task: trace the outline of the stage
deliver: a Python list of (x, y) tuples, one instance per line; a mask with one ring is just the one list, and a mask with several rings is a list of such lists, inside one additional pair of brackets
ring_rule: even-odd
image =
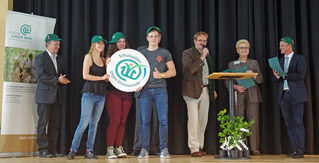
[(269, 155), (251, 156), (251, 159), (247, 159), (243, 160), (239, 159), (233, 160), (228, 160), (214, 159), (215, 155), (209, 155), (202, 157), (198, 158), (192, 157), (189, 155), (171, 155), (171, 159), (161, 159), (158, 157), (152, 156), (146, 159), (137, 159), (137, 157), (131, 156), (127, 158), (121, 159), (106, 159), (104, 155), (99, 155), (99, 159), (95, 160), (87, 160), (82, 156), (78, 156), (73, 160), (67, 160), (66, 157), (52, 158), (29, 157), (9, 158), (0, 158), (0, 163), (21, 163), (19, 162), (28, 163), (42, 163), (46, 162), (55, 163), (67, 162), (86, 163), (100, 163), (104, 162), (117, 163), (197, 163), (220, 162), (259, 162), (257, 163), (264, 162), (280, 162), (285, 163), (290, 162), (311, 162), (315, 163), (319, 162), (319, 155), (305, 155), (305, 157), (301, 159), (297, 159), (289, 158), (285, 155)]

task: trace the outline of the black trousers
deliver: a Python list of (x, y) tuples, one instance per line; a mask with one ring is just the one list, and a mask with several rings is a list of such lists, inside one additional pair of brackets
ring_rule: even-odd
[(37, 138), (38, 150), (43, 152), (46, 151), (53, 153), (57, 153), (57, 146), (59, 135), (59, 131), (61, 112), (61, 105), (58, 100), (53, 104), (46, 104), (38, 103), (37, 106), (37, 111), (39, 118), (37, 128)]
[(280, 102), (281, 110), (283, 117), (285, 121), (285, 124), (287, 128), (288, 136), (290, 140), (292, 147), (293, 151), (298, 151), (303, 153), (304, 152), (304, 148), (305, 134), (303, 121), (304, 109), (304, 102), (297, 102), (293, 101), (292, 96), (290, 92), (283, 92), (283, 95)]

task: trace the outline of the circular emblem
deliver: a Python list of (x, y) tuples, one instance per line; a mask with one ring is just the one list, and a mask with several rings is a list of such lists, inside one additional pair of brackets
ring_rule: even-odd
[(26, 35), (31, 33), (31, 26), (26, 24), (25, 24), (21, 26), (20, 31), (23, 35)]
[(145, 85), (149, 78), (150, 74), (150, 67), (148, 62), (144, 55), (137, 51), (132, 49), (124, 49), (118, 51), (112, 55), (110, 62), (107, 66), (107, 73), (110, 74), (110, 79), (109, 79), (112, 85), (118, 89), (125, 92), (134, 92), (138, 87), (142, 87)]

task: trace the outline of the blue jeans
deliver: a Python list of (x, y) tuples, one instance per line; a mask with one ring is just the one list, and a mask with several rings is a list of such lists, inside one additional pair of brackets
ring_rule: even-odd
[(94, 144), (98, 123), (102, 113), (103, 109), (104, 109), (105, 97), (104, 95), (99, 95), (92, 93), (83, 93), (81, 101), (81, 117), (73, 139), (72, 142), (71, 150), (73, 151), (77, 151), (79, 147), (81, 140), (82, 136), (84, 132), (88, 126), (89, 125), (88, 135), (86, 147), (87, 151), (93, 151)]
[(168, 146), (168, 117), (167, 119), (168, 111), (168, 97), (166, 87), (162, 87), (160, 88), (151, 88), (143, 90), (142, 91), (140, 97), (141, 114), (142, 118), (141, 132), (142, 142), (142, 147), (149, 151), (150, 135), (150, 125), (152, 113), (152, 104), (154, 100), (155, 102), (159, 121), (159, 130), (160, 146), (160, 150), (162, 150)]

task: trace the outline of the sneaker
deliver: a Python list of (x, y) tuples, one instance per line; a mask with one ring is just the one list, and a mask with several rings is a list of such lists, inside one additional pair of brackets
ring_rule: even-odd
[(71, 150), (69, 154), (67, 155), (67, 159), (70, 159), (68, 160), (74, 159), (74, 158), (76, 154), (76, 152)]
[(97, 155), (96, 155), (91, 151), (87, 151), (85, 154), (84, 158), (87, 159), (98, 159)]
[(116, 159), (117, 157), (114, 152), (114, 147), (113, 146), (109, 146), (107, 149), (107, 152), (106, 157), (109, 159)]
[(148, 158), (149, 156), (149, 154), (147, 150), (143, 148), (142, 148), (139, 155), (138, 154), (138, 158)]
[(170, 155), (168, 151), (168, 148), (164, 148), (161, 152), (160, 154), (160, 158), (170, 158)]
[(118, 158), (123, 158), (127, 157), (127, 154), (125, 152), (123, 147), (121, 146), (119, 146), (119, 147), (115, 149), (115, 153)]

